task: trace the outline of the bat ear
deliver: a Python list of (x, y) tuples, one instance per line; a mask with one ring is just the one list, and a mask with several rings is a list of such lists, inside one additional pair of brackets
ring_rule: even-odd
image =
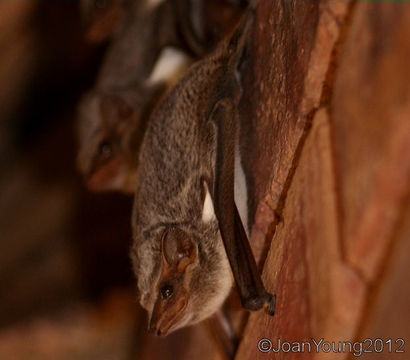
[(196, 260), (198, 256), (197, 247), (193, 239), (184, 231), (178, 228), (172, 228), (166, 231), (162, 239), (162, 252), (164, 259), (166, 263), (169, 267), (177, 268), (178, 271), (184, 271), (187, 266), (191, 264)]
[(101, 113), (104, 119), (106, 119), (109, 124), (119, 128), (120, 131), (122, 127), (130, 118), (133, 114), (133, 109), (125, 100), (118, 96), (109, 94), (106, 94), (101, 97), (100, 108)]

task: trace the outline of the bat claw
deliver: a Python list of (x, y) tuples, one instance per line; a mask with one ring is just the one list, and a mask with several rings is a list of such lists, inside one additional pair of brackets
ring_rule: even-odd
[(267, 302), (266, 303), (267, 307), (267, 311), (269, 315), (273, 316), (275, 314), (276, 300), (276, 295), (274, 294), (268, 294), (269, 298)]

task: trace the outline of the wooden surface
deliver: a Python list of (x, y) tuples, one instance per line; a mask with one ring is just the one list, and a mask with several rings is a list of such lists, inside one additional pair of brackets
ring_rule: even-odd
[[(408, 261), (409, 223), (408, 213), (410, 182), (410, 67), (406, 65), (409, 58), (410, 8), (404, 4), (364, 2), (315, 2), (316, 9), (307, 2), (276, 2), (260, 4), (260, 17), (265, 19), (255, 35), (255, 46), (260, 47), (249, 81), (254, 78), (261, 91), (256, 98), (253, 115), (256, 131), (264, 134), (255, 144), (251, 157), (261, 154), (252, 166), (256, 204), (255, 221), (251, 240), (257, 250), (269, 248), (263, 268), (263, 277), (269, 289), (276, 292), (278, 299), (277, 314), (272, 318), (261, 312), (250, 315), (236, 359), (347, 359), (355, 357), (349, 350), (340, 353), (319, 351), (265, 353), (258, 350), (258, 341), (263, 338), (270, 339), (276, 349), (278, 340), (299, 343), (313, 339), (334, 342), (337, 348), (339, 341), (387, 340), (401, 338), (410, 342)], [(309, 51), (306, 69), (302, 66), (304, 54), (288, 59), (288, 72), (280, 70), (280, 64), (292, 51), (289, 44)], [(407, 358), (405, 354), (389, 353), (385, 343), (383, 353), (362, 353), (360, 358), (371, 359)], [(282, 76), (291, 83), (291, 90), (283, 90), (276, 78)], [(304, 37), (295, 36), (294, 25), (303, 22)], [(292, 19), (275, 28), (289, 10)], [(313, 37), (306, 36), (315, 23), (317, 29)], [(265, 62), (272, 64), (271, 70), (259, 65)], [(299, 77), (288, 75), (297, 68)], [(272, 72), (278, 63), (278, 74)], [(400, 341), (392, 349), (398, 349)]]

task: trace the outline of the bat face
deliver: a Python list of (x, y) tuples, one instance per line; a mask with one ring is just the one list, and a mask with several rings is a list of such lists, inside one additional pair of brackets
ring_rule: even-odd
[[(161, 225), (149, 234), (145, 235), (143, 241), (135, 247), (131, 255), (134, 263), (134, 269), (138, 275), (138, 284), (141, 305), (148, 311), (150, 320), (149, 325), (149, 330), (157, 335), (164, 336), (182, 327), (197, 323), (209, 317), (219, 309), (229, 294), (233, 283), (231, 271), (220, 236), (216, 219), (211, 215), (213, 211), (207, 198), (204, 203), (203, 216), (196, 225)], [(155, 246), (160, 243), (159, 249)]]
[[(129, 99), (122, 93), (110, 94), (91, 93), (84, 98), (79, 108), (79, 136), (80, 148), (77, 161), (80, 170), (84, 176), (87, 186), (94, 191), (119, 190), (132, 193), (134, 189), (137, 163), (137, 152), (142, 133), (139, 137), (138, 131), (141, 124), (142, 108), (138, 106), (139, 102), (137, 100), (131, 107)], [(141, 94), (134, 92), (135, 97), (141, 98)]]
[(156, 287), (157, 291), (157, 295), (150, 318), (150, 331), (160, 335), (166, 335), (170, 329), (182, 320), (189, 301), (189, 294), (184, 285), (186, 275), (189, 271), (188, 267), (192, 266), (198, 259), (197, 249), (193, 240), (189, 234), (177, 227), (169, 227), (162, 233), (161, 246), (161, 273)]

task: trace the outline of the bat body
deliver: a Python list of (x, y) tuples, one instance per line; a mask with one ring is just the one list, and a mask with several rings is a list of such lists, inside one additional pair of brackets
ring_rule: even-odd
[[(78, 166), (90, 189), (96, 191), (118, 190), (128, 193), (133, 193), (135, 189), (135, 179), (138, 163), (136, 159), (141, 138), (145, 129), (148, 115), (161, 95), (169, 88), (188, 67), (192, 61), (188, 56), (175, 55), (167, 57), (168, 65), (172, 63), (171, 69), (165, 75), (157, 76), (162, 71), (156, 71), (158, 58), (170, 46), (181, 49), (195, 56), (201, 56), (217, 41), (202, 32), (201, 10), (204, 5), (204, 0), (166, 0), (156, 5), (148, 1), (116, 1), (108, 2), (116, 9), (121, 4), (126, 4), (130, 14), (123, 20), (122, 29), (110, 46), (105, 57), (94, 89), (82, 99), (78, 113), (78, 133), (79, 143)], [(232, 26), (234, 21), (238, 16), (238, 9), (227, 26)], [(225, 14), (223, 19), (229, 18)]]
[(249, 29), (253, 21), (253, 15), (248, 15), (230, 38), (222, 43), (212, 55), (192, 66), (188, 72), (157, 106), (152, 115), (141, 148), (132, 221), (134, 242), (131, 255), (138, 283), (141, 305), (150, 313), (150, 329), (158, 335), (164, 335), (181, 327), (201, 321), (215, 313), (226, 299), (235, 280), (244, 308), (251, 310), (256, 310), (266, 305), (272, 314), (274, 309), (274, 297), (265, 291), (255, 264), (244, 227), (235, 203), (235, 176), (241, 173), (238, 145), (238, 118), (237, 107), (241, 94), (241, 88), (238, 71), (243, 59)]

